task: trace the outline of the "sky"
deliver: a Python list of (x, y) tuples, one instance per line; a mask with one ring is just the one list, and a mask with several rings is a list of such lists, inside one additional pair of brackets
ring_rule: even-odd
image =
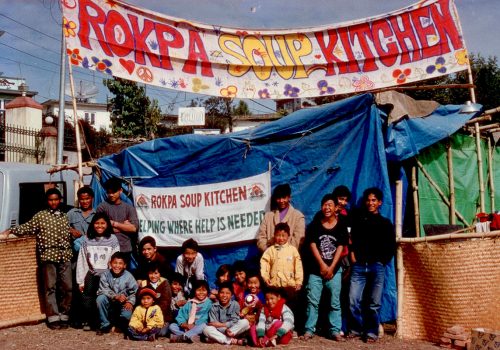
[[(385, 13), (414, 4), (416, 0), (258, 0), (130, 0), (126, 2), (160, 13), (202, 23), (233, 27), (255, 29), (290, 28), (300, 28), (339, 23)], [(59, 99), (59, 81), (61, 24), (61, 13), (58, 0), (0, 0), (0, 31), (6, 31), (0, 38), (0, 71), (3, 76), (25, 78), (30, 90), (39, 92), (35, 100), (43, 102), (49, 99)], [(500, 58), (500, 26), (498, 18), (500, 14), (500, 0), (455, 0), (467, 47), (470, 52), (486, 57), (493, 56)], [(187, 105), (195, 97), (207, 98), (205, 95), (185, 94), (162, 88), (152, 86), (147, 88), (147, 95), (158, 100), (161, 108), (165, 111), (170, 107), (175, 114), (179, 106)], [(96, 102), (105, 102), (109, 93), (102, 83), (104, 75), (78, 67), (73, 69), (76, 87), (95, 84), (99, 89)], [(253, 114), (270, 113), (275, 108), (271, 103), (247, 101)]]

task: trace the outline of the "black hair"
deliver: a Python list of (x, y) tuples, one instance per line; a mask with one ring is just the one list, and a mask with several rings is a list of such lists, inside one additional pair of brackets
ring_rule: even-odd
[(191, 249), (197, 252), (199, 251), (199, 246), (197, 242), (192, 238), (190, 238), (183, 242), (182, 247), (182, 249), (181, 247), (183, 254), (187, 249)]
[(87, 231), (87, 236), (89, 239), (93, 239), (97, 237), (97, 234), (94, 227), (95, 222), (100, 219), (104, 219), (107, 225), (106, 229), (104, 232), (103, 236), (107, 238), (111, 237), (111, 234), (113, 234), (113, 230), (112, 225), (108, 216), (105, 212), (98, 212), (96, 213), (95, 213), (92, 219)]
[(259, 271), (255, 269), (250, 269), (246, 274), (246, 280), (248, 285), (248, 280), (255, 277), (259, 279), (260, 284), (261, 288), (265, 285), (265, 284), (261, 276)]
[(336, 206), (338, 203), (338, 197), (335, 197), (333, 194), (329, 193), (325, 195), (324, 195), (321, 201), (321, 206), (323, 206), (327, 201), (332, 200), (335, 204)]
[(247, 264), (246, 262), (242, 260), (235, 261), (232, 267), (233, 275), (237, 272), (242, 271), (246, 273), (247, 268)]
[(117, 192), (118, 190), (122, 189), (122, 180), (118, 179), (120, 178), (112, 177), (105, 182), (104, 185), (105, 190), (108, 191)]
[(377, 200), (382, 201), (383, 199), (383, 193), (379, 188), (375, 187), (373, 187), (366, 189), (363, 193), (363, 201), (365, 201), (367, 200), (369, 195), (372, 194), (376, 197)]
[(177, 282), (182, 286), (184, 286), (186, 278), (181, 274), (177, 272), (176, 272), (172, 274), (169, 282), (172, 284), (173, 282)]
[(112, 254), (110, 261), (111, 262), (116, 259), (120, 259), (124, 261), (125, 264), (127, 264), (127, 260), (126, 255), (122, 252), (119, 251)]
[(291, 196), (291, 188), (289, 184), (279, 184), (281, 185), (277, 185), (273, 191), (273, 192), (272, 196), (275, 201), (278, 198), (283, 198), (289, 196)]
[(209, 286), (207, 281), (205, 280), (194, 280), (192, 283), (192, 290), (191, 290), (193, 295), (196, 290), (202, 287), (204, 287), (208, 292), (209, 290)]
[(332, 190), (332, 195), (337, 198), (342, 197), (346, 197), (348, 201), (349, 201), (351, 197), (351, 193), (347, 186), (343, 185), (338, 185), (340, 186), (335, 187), (333, 191)]
[(62, 199), (62, 195), (60, 191), (56, 188), (50, 188), (45, 192), (45, 196), (48, 201), (49, 196), (54, 195), (58, 195), (59, 199)]
[(281, 290), (279, 288), (271, 286), (267, 286), (269, 287), (266, 287), (263, 293), (264, 295), (268, 294), (272, 294), (278, 296), (283, 297)]
[(158, 261), (150, 261), (152, 262), (148, 263), (146, 267), (147, 267), (146, 271), (147, 273), (152, 272), (159, 271), (161, 276), (160, 267), (160, 263), (159, 265)]
[(276, 224), (275, 229), (275, 233), (279, 231), (285, 231), (289, 236), (290, 234), (290, 228), (288, 224), (284, 222), (279, 222), (281, 223)]
[(155, 237), (147, 236), (143, 238), (142, 238), (139, 244), (139, 253), (141, 252), (144, 246), (144, 245), (149, 244), (154, 248), (156, 248), (156, 240), (153, 238)]
[(220, 277), (226, 274), (227, 273), (229, 273), (230, 277), (229, 279), (231, 279), (231, 265), (227, 264), (222, 264), (224, 265), (220, 265), (216, 272), (216, 280), (218, 281)]
[(224, 282), (219, 285), (219, 291), (224, 288), (226, 288), (230, 290), (231, 294), (234, 294), (233, 287), (231, 282)]
[(79, 189), (78, 188), (77, 195), (78, 199), (82, 194), (87, 194), (92, 197), (94, 197), (94, 192), (91, 187), (87, 186), (84, 186)]

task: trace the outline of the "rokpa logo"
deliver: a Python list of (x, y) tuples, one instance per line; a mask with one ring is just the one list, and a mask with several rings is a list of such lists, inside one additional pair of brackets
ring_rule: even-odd
[(148, 197), (143, 194), (140, 194), (136, 199), (136, 207), (141, 208), (149, 208), (149, 201)]
[(264, 188), (265, 188), (264, 184), (260, 183), (254, 183), (249, 186), (249, 199), (252, 200), (258, 200), (264, 197), (265, 197), (265, 193)]

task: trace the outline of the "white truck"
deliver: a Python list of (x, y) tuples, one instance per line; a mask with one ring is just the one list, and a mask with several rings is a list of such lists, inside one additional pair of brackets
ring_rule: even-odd
[(46, 172), (52, 166), (48, 165), (18, 163), (0, 162), (0, 232), (4, 230), (26, 222), (36, 213), (46, 207), (45, 192), (48, 188), (55, 187), (61, 191), (64, 204), (71, 208), (75, 205), (76, 191), (78, 188), (78, 173), (72, 170), (66, 170), (52, 174)]

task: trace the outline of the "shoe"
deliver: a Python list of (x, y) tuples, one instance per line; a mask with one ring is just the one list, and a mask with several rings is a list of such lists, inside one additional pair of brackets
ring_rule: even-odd
[(60, 321), (60, 329), (68, 329), (69, 327), (69, 323), (66, 321)]
[(84, 323), (82, 329), (83, 327), (83, 331), (91, 331), (91, 327), (88, 323)]
[(344, 337), (339, 334), (331, 334), (328, 338), (331, 340), (338, 342), (344, 342), (347, 340)]
[(314, 335), (310, 333), (305, 333), (305, 334), (299, 337), (299, 339), (304, 341), (308, 341), (312, 339)]
[(153, 342), (157, 339), (156, 338), (154, 334), (152, 335), (150, 335), (147, 339), (148, 341)]
[(111, 329), (111, 326), (109, 326), (100, 328), (96, 331), (96, 335), (97, 335), (101, 336), (105, 334), (110, 333)]
[(374, 337), (367, 336), (365, 340), (365, 343), (376, 343), (378, 339), (376, 338), (372, 338)]
[(359, 334), (355, 333), (350, 333), (345, 337), (348, 339), (359, 339), (362, 337)]
[(53, 330), (57, 330), (61, 329), (61, 325), (59, 321), (55, 321), (53, 322), (49, 322), (47, 325), (49, 329)]
[(180, 342), (180, 337), (172, 334), (171, 336), (170, 334), (170, 343), (176, 343)]

